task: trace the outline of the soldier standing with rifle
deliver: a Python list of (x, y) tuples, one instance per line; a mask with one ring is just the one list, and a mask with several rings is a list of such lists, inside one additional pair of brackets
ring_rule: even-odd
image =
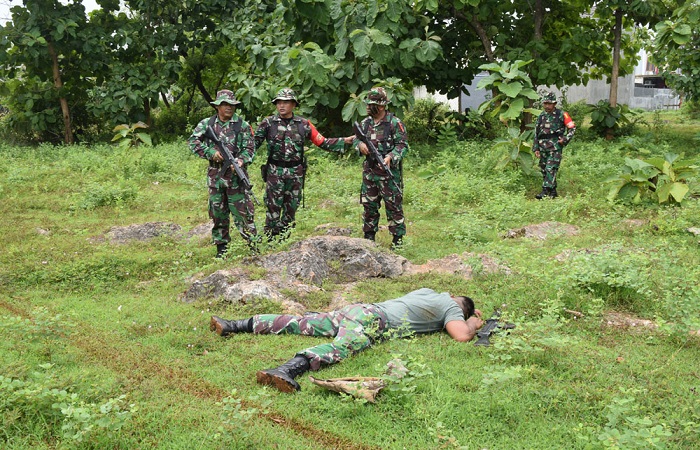
[(539, 160), (539, 165), (543, 178), (542, 191), (534, 197), (541, 199), (545, 197), (554, 198), (558, 196), (557, 189), (557, 173), (561, 162), (563, 149), (573, 137), (576, 129), (576, 125), (568, 113), (556, 108), (556, 94), (549, 92), (542, 97), (542, 101), (544, 110), (537, 118), (533, 148), (535, 155)]
[[(380, 216), (379, 211), (381, 199), (384, 200), (389, 231), (392, 235), (392, 248), (401, 247), (406, 232), (406, 228), (402, 204), (403, 196), (402, 173), (402, 161), (408, 150), (407, 135), (405, 127), (399, 118), (385, 109), (389, 102), (386, 92), (381, 86), (370, 89), (366, 100), (368, 117), (363, 120), (359, 126), (361, 132), (356, 131), (355, 144), (362, 155), (366, 156), (363, 166), (363, 176), (361, 190), (361, 202), (364, 208), (363, 215), (363, 226), (364, 238), (374, 241), (378, 229)], [(382, 161), (377, 161), (367, 143), (367, 139), (375, 147)], [(384, 166), (389, 169), (388, 174)]]
[[(222, 90), (217, 93), (216, 101), (210, 103), (218, 110), (214, 116), (202, 120), (195, 128), (188, 141), (191, 151), (209, 162), (207, 181), (209, 196), (209, 216), (213, 221), (212, 238), (217, 247), (216, 258), (224, 257), (231, 239), (229, 232), (230, 226), (230, 213), (234, 217), (234, 222), (239, 232), (253, 252), (257, 252), (257, 245), (260, 240), (254, 222), (254, 208), (251, 198), (252, 193), (244, 180), (238, 176), (225, 153), (229, 153), (233, 157), (232, 164), (237, 164), (247, 179), (245, 166), (253, 162), (255, 151), (252, 127), (235, 113), (236, 106), (240, 104), (230, 90)], [(216, 139), (206, 138), (208, 127), (212, 130), (220, 145), (225, 146), (224, 152), (218, 149)]]
[(303, 194), (304, 180), (307, 168), (304, 153), (304, 146), (307, 139), (320, 148), (332, 152), (343, 153), (346, 145), (354, 141), (352, 136), (344, 138), (325, 138), (308, 119), (294, 114), (294, 110), (298, 103), (296, 94), (291, 88), (282, 88), (272, 101), (277, 110), (277, 114), (267, 117), (259, 124), (255, 133), (255, 145), (257, 149), (267, 141), (268, 153), (267, 163), (262, 167), (262, 178), (266, 182), (265, 201), (267, 209), (265, 227), (265, 232), (269, 241), (277, 237), (284, 239), (295, 224), (295, 215)]

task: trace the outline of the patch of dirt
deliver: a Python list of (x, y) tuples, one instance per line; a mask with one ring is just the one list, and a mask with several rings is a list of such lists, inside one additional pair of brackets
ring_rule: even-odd
[(573, 236), (579, 234), (579, 228), (573, 225), (556, 222), (548, 221), (538, 224), (528, 225), (524, 227), (507, 231), (504, 238), (518, 238), (522, 237), (529, 238), (534, 238), (544, 240), (555, 237), (564, 236)]
[(630, 329), (634, 328), (638, 329), (655, 330), (658, 326), (657, 324), (650, 320), (639, 318), (627, 313), (611, 311), (604, 314), (602, 322), (603, 326), (626, 329)]

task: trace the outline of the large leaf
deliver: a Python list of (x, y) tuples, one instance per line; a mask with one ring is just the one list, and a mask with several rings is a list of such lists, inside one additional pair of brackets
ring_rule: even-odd
[(499, 91), (507, 95), (508, 97), (513, 98), (517, 97), (519, 93), (523, 90), (523, 85), (518, 82), (513, 82), (509, 83), (501, 83), (498, 87)]

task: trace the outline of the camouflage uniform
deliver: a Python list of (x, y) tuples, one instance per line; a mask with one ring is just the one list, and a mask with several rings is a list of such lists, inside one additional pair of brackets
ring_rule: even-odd
[[(576, 128), (575, 124), (567, 112), (555, 108), (551, 113), (544, 111), (537, 117), (533, 150), (540, 152), (539, 166), (543, 177), (543, 188), (542, 193), (537, 195), (539, 199), (545, 196), (556, 197), (557, 173), (561, 162), (563, 147), (568, 144), (574, 135)], [(556, 103), (556, 96), (551, 92), (542, 97), (542, 102)], [(563, 142), (559, 143), (560, 137)]]
[[(290, 334), (323, 337), (334, 337), (333, 342), (320, 344), (296, 353), (309, 359), (311, 370), (317, 370), (322, 366), (336, 363), (386, 338), (407, 336), (413, 333), (428, 333), (442, 330), (449, 320), (464, 320), (464, 313), (448, 293), (438, 293), (430, 289), (422, 288), (396, 299), (374, 304), (353, 304), (336, 311), (325, 313), (308, 313), (303, 316), (264, 314), (252, 317), (252, 332), (259, 334)], [(390, 334), (386, 332), (390, 330), (396, 330)]]
[[(308, 119), (295, 115), (288, 120), (277, 114), (265, 118), (259, 125), (255, 133), (255, 145), (258, 149), (266, 140), (268, 149), (268, 162), (263, 168), (263, 176), (266, 182), (265, 203), (267, 207), (265, 233), (270, 237), (280, 235), (295, 224), (295, 215), (301, 200), (306, 168), (303, 151), (304, 144), (308, 139), (315, 145), (327, 151), (344, 153), (344, 140), (336, 138), (325, 138)], [(271, 103), (281, 100), (293, 100), (298, 103), (295, 92), (290, 89), (281, 89)]]
[[(376, 124), (371, 116), (366, 117), (360, 125), (364, 133), (374, 144), (382, 157), (391, 154), (390, 175), (386, 174), (379, 164), (372, 158), (368, 156), (363, 163), (363, 176), (361, 188), (361, 202), (364, 208), (363, 215), (363, 230), (365, 237), (373, 240), (378, 229), (380, 216), (379, 211), (381, 200), (384, 200), (387, 219), (390, 233), (394, 236), (394, 241), (399, 242), (406, 233), (406, 227), (402, 204), (403, 197), (402, 160), (408, 151), (407, 134), (404, 124), (394, 114), (387, 112), (383, 119)], [(367, 97), (367, 104), (385, 105), (389, 103), (384, 88), (372, 88)], [(359, 145), (359, 140), (355, 140), (355, 144)], [(402, 187), (400, 191), (396, 186)]]
[[(213, 241), (217, 246), (228, 244), (231, 240), (229, 232), (230, 224), (229, 214), (233, 215), (234, 222), (240, 234), (250, 245), (258, 240), (254, 219), (254, 207), (250, 197), (235, 173), (230, 167), (221, 175), (220, 171), (223, 163), (217, 163), (212, 160), (217, 151), (215, 144), (203, 136), (212, 118), (206, 118), (198, 123), (188, 141), (190, 149), (200, 157), (208, 160), (207, 184), (209, 193), (209, 215), (214, 224), (212, 230)], [(235, 158), (240, 158), (245, 163), (241, 170), (246, 171), (245, 166), (253, 162), (255, 151), (252, 127), (235, 113), (228, 122), (223, 122), (215, 114), (212, 128), (223, 144), (228, 146)], [(216, 106), (224, 102), (234, 105), (240, 104), (234, 97), (232, 92), (227, 90), (217, 92), (217, 100), (211, 103)], [(234, 132), (236, 127), (240, 127), (238, 133)]]

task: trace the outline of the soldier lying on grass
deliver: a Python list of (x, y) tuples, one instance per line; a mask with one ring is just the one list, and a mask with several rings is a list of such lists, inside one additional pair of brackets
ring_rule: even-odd
[(452, 296), (447, 292), (439, 293), (427, 288), (422, 288), (395, 299), (379, 303), (363, 304), (353, 304), (338, 310), (325, 313), (308, 313), (303, 316), (263, 314), (240, 320), (226, 320), (216, 316), (211, 316), (210, 329), (222, 337), (237, 333), (274, 334), (295, 334), (300, 335), (334, 337), (333, 342), (320, 344), (300, 351), (292, 359), (278, 367), (257, 372), (258, 383), (275, 387), (283, 392), (293, 392), (301, 389), (295, 378), (309, 370), (318, 370), (324, 365), (334, 364), (382, 340), (395, 337), (404, 337), (414, 333), (427, 333), (445, 330), (454, 339), (460, 342), (470, 341), (483, 324), (480, 310), (476, 309), (471, 298), (464, 296)]

